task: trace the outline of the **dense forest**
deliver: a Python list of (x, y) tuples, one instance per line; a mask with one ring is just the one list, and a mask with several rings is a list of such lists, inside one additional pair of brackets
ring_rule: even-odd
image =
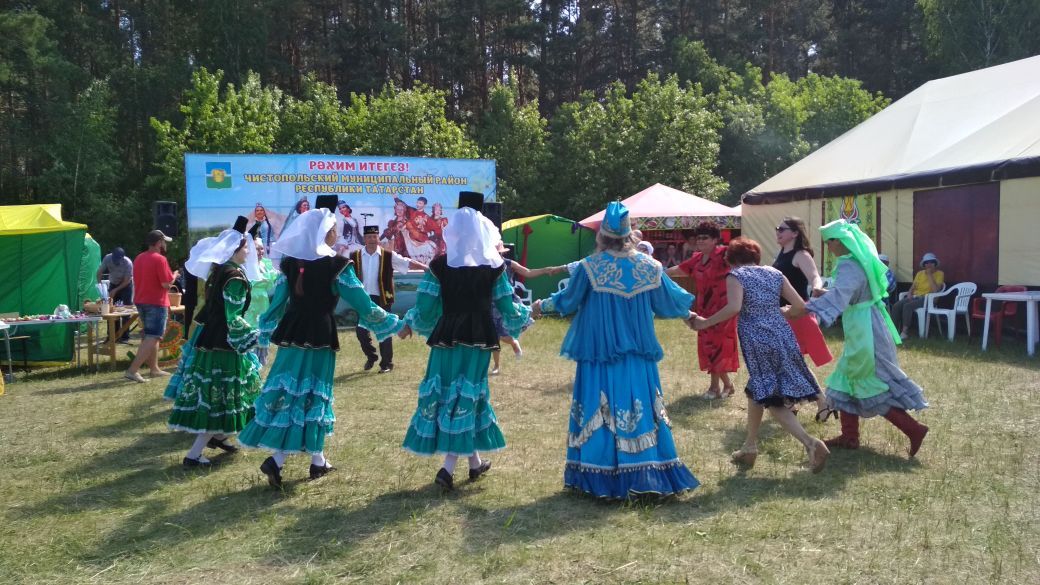
[(580, 218), (607, 202), (658, 181), (734, 205), (740, 194), (927, 81), (1040, 53), (1040, 0), (613, 0), (609, 1), (451, 0), (45, 0), (34, 2), (0, 1), (0, 204), (62, 202), (66, 219), (85, 222), (103, 246), (134, 245), (149, 224), (152, 200), (183, 201), (183, 152), (298, 152), (495, 158), (498, 162), (499, 194), (509, 216), (548, 211)]

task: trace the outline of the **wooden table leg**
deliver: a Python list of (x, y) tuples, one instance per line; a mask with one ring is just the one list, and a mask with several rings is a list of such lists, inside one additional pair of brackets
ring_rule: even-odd
[(110, 369), (115, 369), (116, 356), (115, 351), (117, 336), (118, 321), (112, 320), (107, 320), (108, 328), (108, 333), (107, 348), (110, 360)]
[(88, 370), (92, 370), (94, 366), (94, 329), (95, 323), (87, 323), (87, 352)]

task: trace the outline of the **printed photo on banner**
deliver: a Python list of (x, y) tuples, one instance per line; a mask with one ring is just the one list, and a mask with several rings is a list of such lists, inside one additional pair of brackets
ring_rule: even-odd
[(233, 155), (185, 154), (188, 229), (191, 242), (218, 233), (240, 214), (249, 218), (249, 229), (259, 223), (257, 235), (268, 248), (298, 216), (312, 208), (318, 195), (335, 194), (339, 198), (336, 213), (336, 251), (344, 256), (362, 246), (365, 226), (378, 226), (381, 246), (426, 264), (445, 249), (442, 234), (456, 208), (459, 191), (483, 192), (486, 201), (495, 201), (495, 161), (474, 159), (442, 159), (403, 157), (358, 157), (315, 155)]

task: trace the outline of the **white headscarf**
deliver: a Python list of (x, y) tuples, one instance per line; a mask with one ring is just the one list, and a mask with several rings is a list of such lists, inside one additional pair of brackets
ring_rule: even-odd
[(490, 220), (472, 208), (464, 207), (458, 210), (443, 231), (448, 265), (454, 268), (462, 267), (489, 266), (495, 269), (503, 264), (503, 260), (497, 249), (497, 243), (502, 239), (499, 231)]
[(221, 232), (218, 236), (206, 238), (198, 241), (192, 248), (185, 266), (188, 272), (202, 280), (207, 279), (213, 264), (220, 265), (230, 260), (244, 238), (247, 252), (246, 260), (243, 269), (249, 281), (259, 280), (260, 276), (258, 257), (256, 252), (255, 245), (252, 238), (233, 229), (228, 229)]
[(319, 209), (312, 209), (298, 216), (280, 235), (277, 242), (271, 245), (268, 256), (275, 260), (287, 255), (298, 260), (309, 261), (326, 256), (330, 257), (336, 255), (335, 251), (325, 243), (326, 234), (335, 226), (336, 221), (332, 212), (324, 208)]

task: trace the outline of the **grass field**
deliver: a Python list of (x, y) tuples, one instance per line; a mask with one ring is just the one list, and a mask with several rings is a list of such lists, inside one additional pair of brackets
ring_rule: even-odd
[[(707, 378), (696, 372), (694, 335), (679, 322), (659, 322), (658, 330), (667, 354), (661, 368), (679, 455), (704, 485), (689, 494), (659, 502), (603, 503), (562, 490), (565, 436), (573, 365), (557, 355), (567, 322), (544, 319), (525, 335), (526, 358), (503, 357), (503, 375), (492, 379), (492, 397), (510, 447), (493, 455), (494, 469), (481, 481), (468, 485), (457, 472), (457, 493), (444, 494), (431, 483), (440, 461), (407, 455), (399, 447), (413, 408), (428, 349), (417, 340), (396, 341), (396, 370), (386, 377), (360, 371), (363, 359), (351, 332), (344, 332), (336, 380), (338, 426), (327, 455), (338, 470), (320, 481), (306, 482), (308, 459), (291, 457), (285, 467), (286, 491), (271, 491), (257, 469), (265, 454), (242, 451), (210, 472), (183, 472), (180, 463), (191, 437), (165, 429), (170, 405), (161, 401), (162, 382), (139, 385), (124, 381), (119, 373), (45, 372), (21, 378), (0, 397), (0, 583), (781, 583), (1040, 583), (1040, 413), (1040, 359), (1027, 358), (1020, 340), (1006, 340), (1004, 349), (980, 353), (977, 340), (911, 342), (900, 354), (904, 369), (923, 386), (932, 407), (920, 416), (932, 429), (916, 462), (905, 457), (906, 438), (881, 418), (863, 422), (864, 449), (835, 452), (822, 474), (812, 475), (803, 467), (804, 451), (767, 421), (757, 467), (741, 474), (727, 460), (743, 438), (744, 399), (710, 402), (699, 399)], [(836, 435), (838, 423), (816, 424), (809, 406), (801, 417), (813, 435)]]

